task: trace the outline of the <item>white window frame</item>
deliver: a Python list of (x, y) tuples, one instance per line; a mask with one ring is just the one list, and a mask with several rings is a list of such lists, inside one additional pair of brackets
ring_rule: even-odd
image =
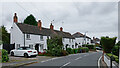
[(40, 35), (40, 40), (43, 41), (43, 37), (44, 36)]
[(30, 34), (26, 34), (26, 39), (30, 39)]
[(15, 48), (20, 48), (20, 44), (16, 44), (17, 47)]
[(29, 48), (33, 49), (33, 45), (31, 44), (30, 43)]

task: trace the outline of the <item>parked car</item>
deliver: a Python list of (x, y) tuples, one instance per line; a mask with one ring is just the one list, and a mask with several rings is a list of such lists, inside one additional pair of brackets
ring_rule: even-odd
[(102, 50), (102, 48), (98, 47), (95, 48), (98, 50)]
[(37, 50), (32, 49), (28, 47), (21, 47), (10, 51), (10, 55), (13, 56), (23, 56), (27, 58), (27, 57), (34, 56), (36, 57), (38, 54)]

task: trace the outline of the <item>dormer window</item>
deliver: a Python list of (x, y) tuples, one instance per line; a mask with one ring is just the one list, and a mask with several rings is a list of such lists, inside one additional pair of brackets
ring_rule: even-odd
[(26, 38), (29, 39), (30, 39), (30, 34), (26, 34)]

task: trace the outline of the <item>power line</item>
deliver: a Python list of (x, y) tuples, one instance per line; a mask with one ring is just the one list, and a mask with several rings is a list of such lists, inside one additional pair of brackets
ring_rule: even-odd
[(30, 14), (31, 13), (24, 8), (18, 3), (16, 1), (16, 4), (28, 13)]

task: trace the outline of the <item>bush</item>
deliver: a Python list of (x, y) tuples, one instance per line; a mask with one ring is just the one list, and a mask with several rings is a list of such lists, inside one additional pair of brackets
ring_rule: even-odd
[(118, 47), (117, 45), (113, 47), (112, 52), (113, 54), (119, 56), (119, 45)]
[(90, 49), (94, 49), (94, 46), (96, 45), (91, 45), (85, 44), (87, 45), (83, 45), (83, 47), (88, 47)]
[(87, 47), (82, 47), (78, 48), (78, 53), (80, 53), (83, 52), (81, 53), (88, 52), (89, 52), (89, 48)]
[(78, 49), (73, 49), (73, 51), (75, 54), (78, 53)]
[(113, 55), (110, 53), (105, 54), (110, 57), (113, 56), (114, 57), (116, 62), (119, 63), (119, 57), (115, 55)]
[(38, 56), (49, 56), (49, 54), (45, 52), (41, 53), (40, 51), (38, 54)]
[(65, 56), (69, 54), (66, 50), (62, 50), (61, 56)]
[(8, 56), (8, 52), (4, 49), (2, 49), (2, 62), (8, 62), (9, 58)]
[(71, 48), (67, 48), (66, 51), (70, 54), (74, 54), (73, 50)]

